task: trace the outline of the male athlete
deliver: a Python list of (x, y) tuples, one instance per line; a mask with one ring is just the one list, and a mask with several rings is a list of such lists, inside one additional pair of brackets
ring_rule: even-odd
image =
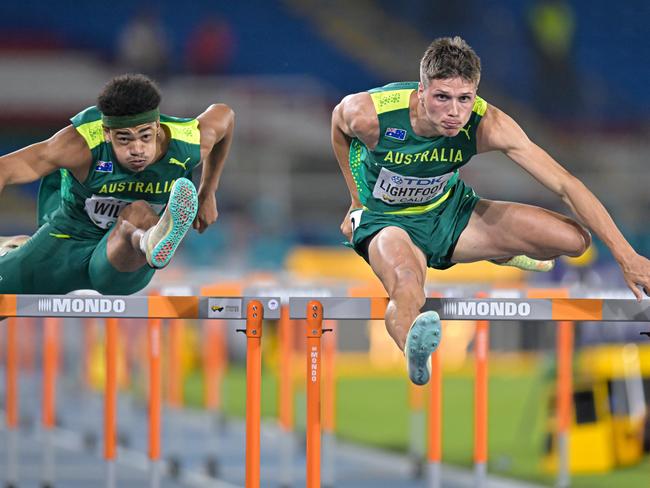
[[(23, 236), (5, 239), (0, 244), (0, 293), (23, 293), (64, 294), (77, 289), (93, 289), (103, 294), (127, 295), (142, 289), (148, 284), (156, 270), (167, 265), (190, 226), (202, 232), (217, 219), (215, 194), (232, 139), (234, 120), (233, 110), (222, 104), (212, 105), (195, 119), (170, 117), (159, 113), (160, 91), (149, 78), (137, 73), (115, 77), (104, 87), (95, 106), (86, 109), (72, 118), (72, 123), (45, 141), (34, 144), (0, 158), (0, 191), (7, 185), (31, 182), (43, 177), (39, 193), (39, 230), (28, 240)], [(199, 194), (189, 179), (193, 168), (202, 161), (203, 165)]]
[(419, 313), (425, 301), (424, 286), (427, 266), (443, 270), (457, 263), (487, 260), (529, 269), (548, 269), (551, 260), (561, 255), (580, 256), (590, 244), (590, 233), (573, 219), (539, 207), (480, 198), (458, 176), (458, 170), (476, 154), (499, 150), (561, 198), (582, 222), (602, 239), (620, 265), (625, 281), (638, 299), (643, 296), (637, 286), (650, 290), (650, 261), (636, 253), (622, 235), (601, 203), (587, 188), (532, 141), (512, 118), (477, 96), (480, 73), (480, 59), (461, 37), (436, 39), (427, 49), (420, 63), (420, 82), (392, 83), (383, 87), (345, 97), (332, 112), (332, 145), (351, 195), (351, 207), (340, 228), (358, 253), (367, 260), (387, 291), (390, 298), (385, 317), (388, 332), (405, 354), (410, 379), (417, 384), (426, 384), (430, 375), (430, 356), (441, 339), (439, 316), (434, 312)]

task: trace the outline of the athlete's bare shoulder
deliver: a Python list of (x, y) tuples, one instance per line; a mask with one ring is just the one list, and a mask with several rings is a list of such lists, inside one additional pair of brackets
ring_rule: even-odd
[(335, 109), (335, 113), (333, 119), (337, 119), (337, 114), (339, 127), (346, 135), (360, 139), (366, 146), (372, 149), (377, 143), (379, 136), (379, 123), (376, 111), (371, 97), (368, 92), (361, 92), (346, 96)]
[(68, 125), (56, 133), (45, 142), (46, 146), (44, 152), (47, 159), (51, 161), (57, 166), (75, 171), (79, 171), (89, 167), (92, 161), (92, 155), (87, 143), (74, 126)]
[(235, 113), (228, 105), (221, 103), (210, 105), (206, 110), (197, 117), (199, 124), (199, 129), (201, 136), (201, 145), (202, 159), (206, 156), (218, 142), (224, 139), (227, 135), (231, 135), (234, 127)]
[(223, 103), (217, 103), (211, 105), (202, 113), (197, 117), (199, 124), (199, 129), (202, 130), (219, 129), (224, 130), (234, 119), (234, 111), (227, 105)]
[(482, 119), (477, 131), (477, 152), (482, 153), (497, 150), (506, 152), (516, 146), (518, 146), (528, 140), (526, 135), (517, 123), (507, 114), (498, 108), (490, 104), (487, 109)]

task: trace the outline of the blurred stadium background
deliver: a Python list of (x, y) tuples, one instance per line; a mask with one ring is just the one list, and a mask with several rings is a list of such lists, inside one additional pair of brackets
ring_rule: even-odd
[[(0, 4), (0, 154), (45, 139), (68, 123), (68, 118), (95, 102), (96, 94), (111, 76), (124, 72), (144, 72), (158, 81), (163, 91), (163, 113), (196, 117), (209, 103), (225, 102), (237, 112), (235, 139), (217, 195), (220, 218), (204, 235), (189, 234), (174, 264), (158, 278), (156, 285), (197, 275), (195, 286), (258, 272), (299, 271), (314, 255), (299, 254), (311, 246), (341, 248), (347, 266), (362, 268), (366, 265), (342, 249), (339, 225), (349, 205), (349, 195), (328, 141), (331, 110), (344, 95), (395, 81), (417, 80), (419, 57), (433, 37), (461, 34), (474, 48), (484, 63), (479, 94), (514, 117), (535, 141), (586, 183), (603, 202), (629, 241), (641, 254), (650, 255), (648, 164), (650, 153), (650, 41), (650, 4), (641, 0), (614, 3), (603, 0), (467, 0), (463, 2), (362, 0), (281, 0), (233, 2), (198, 0), (191, 2), (88, 2), (28, 0)], [(499, 154), (478, 155), (461, 173), (482, 197), (521, 201), (567, 213), (561, 201)], [(491, 345), (498, 353), (538, 353), (520, 390), (514, 390), (514, 399), (534, 395), (531, 405), (547, 405), (546, 391), (533, 385), (547, 370), (542, 354), (553, 350), (554, 330), (552, 325), (527, 324), (517, 327), (493, 328)], [(584, 286), (611, 289), (625, 286), (609, 253), (596, 238), (594, 250), (580, 263), (561, 261), (550, 275), (517, 277), (519, 284), (548, 286)], [(0, 198), (0, 236), (35, 231), (37, 184), (6, 188)], [(639, 326), (584, 325), (579, 329), (578, 348), (601, 343), (638, 341)], [(536, 461), (513, 469), (510, 454), (490, 469), (550, 483)], [(384, 440), (346, 432), (344, 436), (394, 449), (406, 449), (406, 433)], [(339, 347), (371, 348), (372, 326), (363, 338), (339, 336)], [(405, 389), (400, 371), (385, 388)], [(603, 486), (644, 486), (628, 480), (606, 482)], [(647, 355), (646, 397), (650, 398), (650, 359)], [(541, 458), (541, 440), (535, 437), (531, 452)], [(573, 486), (602, 486), (589, 477)], [(512, 367), (508, 357), (492, 379)], [(523, 419), (530, 404), (511, 414)], [(610, 372), (601, 377), (613, 390)], [(470, 337), (459, 339), (467, 349)], [(361, 387), (348, 385), (347, 394)]]

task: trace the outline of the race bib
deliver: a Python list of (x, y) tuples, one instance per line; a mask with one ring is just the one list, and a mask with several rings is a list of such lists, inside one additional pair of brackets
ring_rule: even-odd
[[(102, 197), (95, 195), (85, 200), (85, 211), (93, 223), (98, 227), (102, 229), (109, 229), (116, 221), (122, 209), (133, 202), (118, 199), (111, 197)], [(150, 205), (157, 214), (161, 214), (165, 206), (164, 204), (150, 204)]]
[(447, 173), (439, 176), (421, 178), (421, 177), (404, 176), (386, 169), (382, 168), (379, 174), (373, 190), (373, 197), (389, 205), (406, 204), (423, 204), (432, 200), (442, 194), (448, 181), (454, 176), (454, 172)]

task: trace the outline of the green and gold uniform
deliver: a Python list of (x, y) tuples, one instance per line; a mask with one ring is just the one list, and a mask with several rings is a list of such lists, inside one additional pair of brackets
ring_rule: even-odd
[(160, 114), (161, 127), (171, 136), (167, 152), (161, 159), (140, 172), (133, 172), (119, 164), (113, 152), (111, 143), (105, 142), (100, 111), (95, 107), (90, 107), (71, 119), (72, 124), (87, 143), (92, 155), (92, 162), (87, 178), (81, 183), (68, 170), (62, 169), (42, 179), (39, 194), (38, 212), (40, 227), (30, 240), (18, 249), (0, 257), (0, 293), (27, 293), (62, 294), (79, 289), (93, 289), (105, 294), (131, 294), (145, 287), (152, 278), (154, 270), (146, 265), (134, 272), (119, 272), (108, 261), (106, 253), (107, 238), (122, 209), (135, 200), (147, 201), (159, 215), (166, 205), (173, 182), (180, 177), (191, 177), (192, 170), (200, 161), (200, 133), (197, 119), (177, 118)]
[(457, 240), (464, 229), (479, 198), (458, 176), (458, 169), (467, 163), (476, 153), (476, 134), (478, 126), (487, 108), (487, 103), (477, 95), (470, 118), (457, 136), (428, 138), (418, 136), (411, 127), (409, 106), (411, 94), (418, 88), (418, 82), (400, 82), (369, 90), (379, 121), (379, 142), (373, 151), (355, 137), (351, 143), (349, 159), (351, 170), (363, 208), (351, 212), (353, 227), (353, 248), (367, 260), (367, 246), (371, 238), (384, 227), (395, 226), (404, 229), (413, 241), (425, 254), (430, 267), (444, 269), (453, 265), (451, 259)]

